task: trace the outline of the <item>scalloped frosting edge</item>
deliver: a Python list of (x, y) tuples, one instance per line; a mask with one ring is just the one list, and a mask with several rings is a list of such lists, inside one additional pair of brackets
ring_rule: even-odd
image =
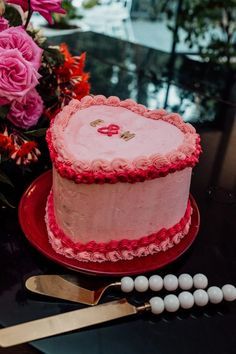
[[(187, 167), (194, 167), (198, 161), (201, 152), (200, 137), (196, 132), (195, 129), (191, 124), (183, 122), (182, 118), (177, 113), (169, 113), (162, 109), (150, 110), (130, 99), (122, 101), (117, 97), (111, 96), (107, 98), (101, 95), (95, 96), (86, 96), (80, 100), (72, 100), (52, 121), (46, 137), (52, 161), (59, 174), (63, 177), (72, 180), (76, 183), (109, 183), (126, 182), (133, 183), (165, 176), (170, 173), (181, 170)], [(174, 125), (184, 133), (184, 141), (178, 148), (165, 155), (158, 154), (154, 154), (148, 157), (141, 156), (131, 161), (121, 158), (117, 158), (110, 162), (103, 159), (98, 159), (91, 161), (82, 160), (72, 164), (63, 154), (63, 149), (60, 143), (60, 139), (67, 124), (72, 115), (78, 110), (87, 108), (92, 105), (102, 105), (119, 106), (130, 110), (141, 115), (146, 118), (155, 119), (160, 119)]]
[(121, 260), (130, 260), (136, 257), (141, 257), (154, 254), (160, 252), (164, 252), (178, 244), (184, 236), (188, 234), (191, 222), (192, 209), (190, 199), (188, 201), (186, 211), (180, 222), (168, 229), (162, 229), (155, 233), (135, 240), (131, 240), (123, 239), (119, 241), (113, 240), (106, 243), (97, 243), (93, 241), (83, 244), (79, 242), (75, 243), (59, 228), (55, 218), (53, 202), (53, 193), (52, 189), (47, 200), (45, 220), (50, 244), (56, 253), (60, 254), (68, 258), (72, 258), (84, 262), (99, 262), (99, 263), (107, 261), (114, 262)]

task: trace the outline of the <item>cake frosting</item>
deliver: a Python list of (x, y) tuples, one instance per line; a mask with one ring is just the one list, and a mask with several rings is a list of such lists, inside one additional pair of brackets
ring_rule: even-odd
[(178, 243), (188, 232), (191, 222), (191, 206), (189, 196), (192, 168), (197, 162), (201, 150), (199, 136), (190, 124), (186, 124), (178, 114), (169, 113), (164, 110), (150, 110), (129, 99), (121, 101), (116, 97), (106, 98), (100, 95), (95, 97), (87, 96), (80, 101), (74, 100), (60, 112), (52, 123), (47, 133), (47, 139), (53, 164), (53, 185), (48, 199), (46, 211), (46, 221), (50, 243), (57, 252), (82, 261), (114, 261), (134, 258), (163, 251)]

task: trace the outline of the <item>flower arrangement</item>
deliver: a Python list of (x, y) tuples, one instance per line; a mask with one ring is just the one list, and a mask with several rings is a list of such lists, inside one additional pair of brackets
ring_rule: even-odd
[[(41, 153), (37, 138), (44, 135), (50, 120), (73, 98), (79, 99), (88, 94), (90, 89), (88, 73), (84, 72), (86, 53), (76, 56), (71, 55), (66, 45), (62, 44), (58, 47), (49, 46), (40, 31), (34, 29), (30, 22), (32, 13), (37, 12), (41, 15), (51, 24), (53, 20), (53, 13), (65, 14), (65, 10), (61, 6), (61, 0), (0, 0), (0, 187), (5, 183), (11, 184), (10, 180), (4, 171), (4, 164), (9, 160), (21, 168), (37, 161)], [(6, 200), (0, 191), (0, 200)]]
[[(56, 13), (52, 14), (53, 19), (53, 23), (52, 25), (48, 24), (49, 27), (57, 29), (65, 29), (78, 28), (79, 26), (72, 20), (77, 20), (82, 18), (83, 16), (78, 12), (78, 8), (74, 5), (72, 0), (62, 0), (62, 5), (66, 12), (66, 16), (62, 14)], [(74, 22), (72, 24), (71, 20), (72, 21)]]

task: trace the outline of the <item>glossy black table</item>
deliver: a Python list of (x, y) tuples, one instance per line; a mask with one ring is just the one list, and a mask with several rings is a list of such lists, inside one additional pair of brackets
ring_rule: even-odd
[[(164, 107), (168, 110), (180, 112), (186, 121), (190, 121), (201, 135), (203, 152), (199, 164), (194, 170), (191, 188), (191, 192), (196, 200), (201, 214), (200, 231), (192, 247), (176, 261), (157, 272), (162, 275), (169, 273), (180, 274), (184, 272), (192, 274), (203, 272), (208, 276), (210, 285), (236, 284), (236, 118), (236, 75), (233, 68), (195, 61), (175, 53), (166, 53), (90, 32), (52, 38), (52, 44), (66, 42), (74, 54), (87, 50), (87, 68), (91, 74), (92, 94), (116, 95), (125, 98), (130, 97), (151, 108)], [(234, 354), (236, 345), (236, 302), (191, 309), (187, 311), (180, 310), (175, 314), (164, 313), (158, 317), (148, 313), (131, 318), (123, 319), (75, 332), (34, 342), (29, 345), (7, 349), (0, 349), (0, 353), (35, 353), (39, 351), (50, 354), (98, 353), (109, 354), (131, 353), (194, 354)], [(72, 272), (51, 262), (33, 248), (25, 238), (20, 228), (17, 217), (17, 210), (2, 209), (0, 216), (1, 225), (0, 252), (0, 325), (6, 326), (83, 307), (83, 305), (49, 299), (28, 293), (24, 286), (24, 280), (29, 276), (35, 274), (63, 274)], [(50, 167), (42, 160), (29, 176), (22, 181), (15, 192), (18, 200), (26, 187), (34, 178)], [(140, 304), (151, 295), (133, 294), (128, 300)], [(102, 300), (107, 301), (118, 298), (122, 295), (117, 291), (107, 293)], [(99, 277), (92, 277), (92, 281), (99, 282)], [(78, 273), (79, 277), (89, 277)], [(114, 279), (106, 278), (107, 282)]]

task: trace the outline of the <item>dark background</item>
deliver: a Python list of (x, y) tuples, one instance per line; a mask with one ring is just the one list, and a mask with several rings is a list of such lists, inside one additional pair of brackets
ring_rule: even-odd
[[(100, 34), (89, 32), (77, 35), (59, 36), (51, 40), (52, 44), (67, 43), (74, 54), (87, 51), (87, 69), (91, 74), (92, 94), (116, 95), (123, 99), (130, 97), (151, 108), (163, 107), (170, 111), (178, 112), (183, 115), (184, 119), (194, 125), (201, 136), (203, 152), (200, 162), (194, 170), (191, 187), (191, 192), (199, 207), (201, 218), (199, 234), (191, 248), (178, 260), (162, 269), (146, 275), (173, 273), (177, 275), (186, 272), (193, 275), (199, 272), (205, 273), (208, 277), (210, 285), (222, 286), (226, 283), (236, 284), (236, 121), (235, 117), (236, 105), (236, 95), (235, 68), (233, 64), (211, 61), (197, 60), (184, 54), (176, 53), (174, 45), (172, 52), (166, 53), (136, 44), (132, 44)], [(80, 331), (35, 342), (30, 345), (7, 349), (0, 349), (0, 353), (37, 353), (36, 348), (45, 353), (55, 354), (118, 353), (125, 353), (196, 354), (234, 354), (236, 345), (236, 302), (194, 309), (187, 311), (180, 310), (175, 314), (163, 314), (157, 317), (151, 314), (146, 314), (133, 318), (120, 320)], [(62, 274), (71, 272), (49, 261), (32, 247), (25, 238), (19, 226), (16, 209), (2, 208), (0, 216), (1, 229), (0, 247), (0, 325), (6, 326), (78, 308), (85, 306), (44, 298), (28, 293), (24, 286), (24, 280), (29, 276), (35, 274)], [(15, 195), (18, 202), (27, 185), (51, 166), (42, 159), (30, 175), (21, 179), (17, 175), (18, 185)], [(134, 294), (129, 299), (137, 304), (147, 300), (150, 294), (142, 295)], [(107, 301), (122, 296), (119, 292), (108, 292), (102, 301)], [(99, 277), (92, 277), (92, 282), (99, 282)], [(106, 278), (107, 283), (114, 279)], [(78, 273), (79, 277), (87, 277)]]

